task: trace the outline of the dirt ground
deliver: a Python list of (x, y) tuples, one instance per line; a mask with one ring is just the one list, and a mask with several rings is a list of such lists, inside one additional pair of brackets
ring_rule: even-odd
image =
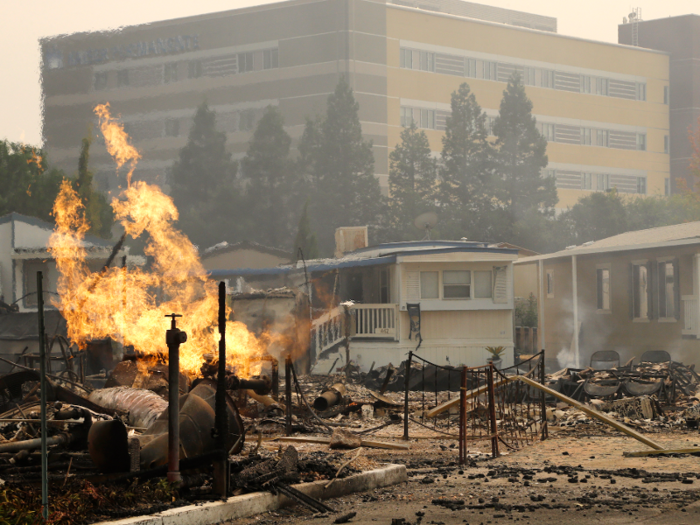
[[(456, 442), (449, 440), (411, 440), (409, 452), (372, 449), (362, 450), (367, 462), (406, 464), (409, 474), (408, 483), (326, 501), (336, 514), (319, 515), (297, 506), (249, 518), (232, 521), (228, 525), (332, 524), (339, 517), (351, 512), (357, 513), (348, 523), (357, 524), (407, 524), (444, 525), (462, 523), (478, 525), (512, 522), (586, 524), (590, 523), (619, 524), (643, 523), (687, 525), (700, 525), (700, 456), (624, 458), (623, 451), (647, 450), (646, 446), (625, 435), (597, 426), (569, 428), (551, 428), (550, 438), (519, 451), (510, 451), (495, 460), (481, 455), (469, 467), (459, 468)], [(700, 435), (696, 430), (648, 434), (666, 448), (700, 447)], [(322, 445), (300, 444), (296, 447), (301, 453), (325, 449)], [(399, 428), (394, 427), (374, 439), (388, 440), (389, 436), (399, 434)], [(273, 449), (279, 447), (278, 443), (266, 442), (263, 446)], [(356, 453), (348, 451), (348, 459)]]

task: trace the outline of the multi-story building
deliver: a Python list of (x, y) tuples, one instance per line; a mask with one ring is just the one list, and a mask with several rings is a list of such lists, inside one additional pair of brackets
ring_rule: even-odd
[(679, 180), (685, 181), (685, 188), (694, 189), (697, 180), (693, 180), (688, 169), (693, 151), (688, 136), (689, 130), (697, 131), (700, 114), (700, 41), (697, 37), (700, 32), (700, 15), (687, 15), (647, 21), (642, 21), (638, 10), (622, 24), (618, 26), (618, 38), (620, 43), (665, 51), (670, 54), (669, 75), (669, 83), (664, 92), (664, 100), (670, 107), (670, 124), (669, 133), (665, 138), (664, 147), (670, 156), (670, 178), (667, 183), (667, 192), (675, 192), (681, 189), (678, 184)]
[[(256, 120), (267, 105), (279, 106), (291, 137), (300, 138), (306, 120), (322, 112), (341, 75), (347, 76), (360, 106), (360, 118), (365, 136), (373, 141), (376, 173), (385, 192), (388, 184), (389, 153), (399, 141), (401, 127), (413, 120), (427, 133), (432, 150), (438, 155), (450, 105), (450, 95), (463, 82), (468, 82), (491, 122), (496, 117), (507, 79), (516, 71), (523, 77), (540, 129), (549, 141), (547, 174), (556, 178), (561, 209), (590, 192), (617, 187), (620, 192), (635, 194), (664, 194), (664, 181), (669, 178), (669, 155), (664, 149), (669, 132), (668, 87), (669, 58), (668, 53), (557, 35), (556, 19), (453, 0), (295, 0), (132, 27), (114, 32), (97, 32), (43, 39), (44, 138), (50, 161), (67, 169), (75, 169), (80, 141), (95, 120), (91, 108), (107, 101), (121, 117), (143, 157), (135, 176), (167, 185), (167, 172), (186, 139), (195, 107), (205, 99), (216, 112), (234, 156), (244, 156)], [(103, 190), (118, 187), (113, 166), (103, 149), (95, 148), (92, 162)]]

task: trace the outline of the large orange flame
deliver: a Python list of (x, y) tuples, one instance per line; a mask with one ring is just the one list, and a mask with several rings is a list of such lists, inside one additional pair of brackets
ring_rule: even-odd
[[(216, 361), (219, 335), (217, 330), (218, 296), (217, 285), (208, 278), (194, 246), (186, 236), (173, 226), (179, 215), (172, 200), (157, 187), (138, 180), (111, 202), (116, 217), (130, 237), (148, 236), (145, 253), (154, 260), (149, 269), (111, 267), (100, 272), (92, 272), (88, 265), (84, 238), (89, 226), (85, 219), (83, 204), (69, 182), (64, 180), (54, 206), (55, 230), (49, 241), (49, 248), (56, 261), (59, 272), (58, 288), (59, 298), (53, 301), (66, 318), (69, 338), (82, 347), (89, 340), (109, 337), (153, 356), (166, 354), (165, 331), (170, 325), (165, 315), (172, 313), (183, 314), (178, 325), (188, 333), (188, 341), (181, 346), (180, 364), (182, 371), (192, 376), (197, 375), (208, 353)], [(263, 355), (263, 345), (242, 323), (229, 321), (226, 326), (227, 364), (244, 376), (249, 376), (251, 359)], [(113, 155), (117, 162), (126, 157), (120, 148), (131, 146), (125, 141), (111, 143), (117, 150)], [(131, 160), (139, 158), (128, 152)], [(106, 120), (114, 123), (107, 113)], [(108, 111), (104, 105), (101, 111)]]
[(94, 112), (99, 118), (100, 129), (104, 137), (106, 147), (109, 153), (114, 159), (117, 165), (117, 171), (125, 164), (129, 162), (129, 170), (127, 174), (127, 186), (131, 186), (131, 180), (133, 172), (141, 156), (134, 146), (130, 144), (128, 135), (125, 131), (123, 125), (115, 119), (111, 117), (109, 103), (99, 105), (94, 108)]

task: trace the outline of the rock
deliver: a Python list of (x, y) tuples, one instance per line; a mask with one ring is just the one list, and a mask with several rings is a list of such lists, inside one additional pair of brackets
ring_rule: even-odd
[(345, 430), (338, 428), (333, 433), (331, 437), (330, 446), (331, 449), (353, 449), (361, 447), (361, 438)]

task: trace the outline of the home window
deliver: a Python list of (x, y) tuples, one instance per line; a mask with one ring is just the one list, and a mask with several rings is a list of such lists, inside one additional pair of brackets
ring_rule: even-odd
[(411, 108), (401, 107), (400, 112), (401, 127), (410, 127), (413, 121), (413, 109)]
[(37, 272), (43, 272), (44, 283), (43, 286), (44, 290), (48, 290), (47, 280), (48, 276), (48, 266), (45, 262), (37, 260), (26, 260), (23, 265), (24, 285), (24, 303), (26, 307), (34, 307), (38, 305), (37, 288)]
[(117, 86), (119, 87), (128, 86), (129, 84), (129, 72), (127, 69), (117, 70)]
[(596, 137), (595, 144), (598, 146), (604, 147), (608, 147), (609, 141), (609, 132), (606, 130), (596, 130)]
[(263, 50), (263, 69), (269, 69), (278, 67), (278, 49), (273, 49)]
[(665, 154), (669, 154), (670, 148), (670, 144), (669, 135), (665, 135), (664, 138), (664, 152)]
[(420, 293), (421, 299), (439, 299), (439, 272), (435, 271), (422, 271), (420, 274)]
[(477, 74), (476, 73), (477, 68), (475, 59), (467, 58), (465, 60), (465, 76), (468, 77), (472, 78), (476, 78)]
[(443, 271), (443, 298), (448, 299), (458, 298), (463, 299), (469, 299), (471, 296), (471, 271)]
[(667, 105), (669, 104), (670, 97), (669, 92), (669, 86), (664, 86), (663, 99), (663, 103)]
[(248, 52), (246, 53), (240, 53), (237, 55), (238, 69), (238, 73), (253, 71), (254, 67), (254, 52)]
[(433, 72), (435, 68), (434, 67), (435, 60), (434, 59), (435, 56), (434, 53), (424, 51), (420, 51), (420, 67), (419, 65), (420, 70), (425, 71)]
[(580, 93), (591, 93), (591, 77), (587, 75), (581, 75), (580, 78)]
[(541, 72), (540, 81), (541, 87), (548, 88), (554, 88), (555, 74), (554, 70), (542, 70)]
[(420, 127), (426, 129), (435, 129), (435, 110), (421, 109), (420, 112)]
[(632, 264), (632, 283), (633, 319), (649, 319), (649, 297), (650, 289), (648, 281), (649, 275), (648, 269), (646, 263), (642, 264)]
[(489, 61), (484, 61), (483, 66), (483, 78), (487, 80), (497, 80), (497, 63)]
[(188, 78), (198, 78), (202, 76), (202, 64), (200, 60), (196, 60), (188, 62)]
[(591, 136), (592, 132), (591, 128), (581, 128), (581, 144), (584, 145), (591, 145)]
[(597, 177), (597, 181), (596, 189), (599, 191), (605, 191), (611, 189), (610, 182), (610, 174), (597, 174), (596, 179)]
[(525, 67), (523, 73), (523, 81), (524, 85), (535, 86), (536, 84), (536, 69), (531, 67)]
[(600, 311), (610, 311), (610, 271), (609, 267), (597, 268), (597, 309)]
[(554, 298), (554, 270), (546, 270), (546, 290), (547, 298)]
[(492, 298), (493, 293), (492, 280), (492, 271), (474, 271), (474, 298)]
[(107, 87), (108, 79), (108, 72), (96, 72), (95, 75), (94, 86), (95, 90), (102, 90)]
[(540, 130), (543, 137), (549, 142), (553, 142), (555, 139), (555, 125), (551, 123), (540, 123)]
[(637, 177), (637, 189), (636, 193), (641, 194), (646, 194), (647, 192), (647, 182), (646, 177)]
[(646, 134), (637, 134), (637, 148), (635, 149), (642, 151), (646, 151)]
[(677, 289), (678, 277), (678, 266), (676, 261), (664, 261), (658, 263), (658, 291), (659, 313), (659, 318), (664, 319), (677, 319), (679, 313), (676, 306), (679, 290)]
[(644, 83), (637, 83), (636, 86), (636, 99), (640, 101), (646, 101), (646, 84)]
[(604, 78), (596, 78), (596, 95), (608, 96), (609, 92), (609, 83), (608, 79)]
[(164, 64), (164, 83), (169, 83), (178, 81), (178, 62), (172, 62)]
[(582, 173), (581, 176), (581, 189), (586, 190), (591, 190), (592, 188), (592, 174), (590, 173)]

